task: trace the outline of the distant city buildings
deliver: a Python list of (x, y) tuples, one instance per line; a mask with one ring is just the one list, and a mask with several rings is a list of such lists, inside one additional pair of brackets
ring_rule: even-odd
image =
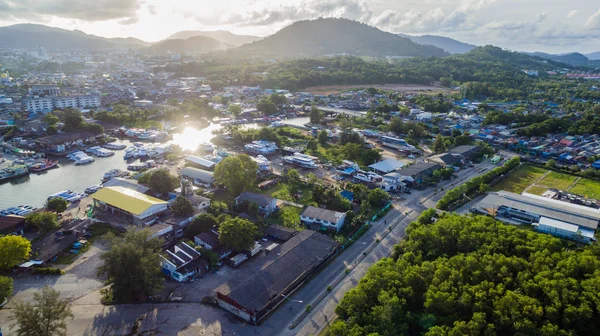
[(99, 95), (75, 95), (73, 96), (62, 96), (36, 97), (27, 99), (26, 104), (27, 111), (30, 113), (48, 113), (55, 109), (73, 108), (84, 109), (97, 108), (101, 106), (101, 100)]

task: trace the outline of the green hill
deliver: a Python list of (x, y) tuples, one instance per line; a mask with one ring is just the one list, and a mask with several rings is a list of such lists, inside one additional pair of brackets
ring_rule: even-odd
[(180, 54), (191, 53), (207, 53), (226, 49), (232, 46), (208, 37), (200, 36), (195, 36), (185, 39), (171, 39), (165, 40), (153, 45), (147, 49), (149, 52), (157, 54), (176, 53)]
[(276, 58), (315, 57), (329, 55), (344, 55), (382, 57), (390, 56), (413, 57), (447, 56), (449, 54), (437, 47), (420, 45), (406, 38), (390, 33), (382, 31), (374, 27), (352, 20), (337, 18), (321, 18), (313, 20), (298, 21), (289, 26), (282, 29), (276, 33), (261, 40), (243, 46), (230, 51), (238, 56), (258, 56)]

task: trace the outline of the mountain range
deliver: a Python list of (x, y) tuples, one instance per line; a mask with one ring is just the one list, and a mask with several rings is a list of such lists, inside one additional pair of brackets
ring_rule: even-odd
[(431, 45), (442, 49), (447, 52), (451, 54), (455, 54), (466, 53), (476, 48), (478, 46), (462, 42), (447, 37), (431, 35), (426, 35), (416, 36), (401, 34), (397, 34), (403, 37), (407, 38), (414, 42), (418, 44), (425, 45)]
[(417, 44), (407, 38), (399, 36), (359, 22), (340, 18), (320, 18), (315, 20), (298, 21), (263, 39), (237, 48), (229, 51), (238, 56), (256, 56), (278, 58), (310, 57), (345, 54), (349, 55), (378, 57), (393, 56), (421, 56), (425, 57), (436, 56), (445, 56), (449, 54), (440, 48), (428, 45)]
[(225, 30), (211, 31), (188, 30), (178, 32), (169, 36), (166, 40), (175, 39), (187, 39), (192, 37), (201, 36), (208, 37), (224, 43), (231, 46), (240, 46), (244, 44), (251, 43), (261, 39), (261, 37), (248, 35), (237, 35)]
[[(415, 36), (389, 33), (368, 25), (347, 19), (322, 18), (314, 20), (298, 21), (266, 38), (248, 35), (237, 35), (225, 30), (211, 31), (190, 30), (178, 32), (161, 41), (152, 43), (133, 38), (107, 38), (89, 34), (76, 30), (69, 30), (36, 24), (18, 24), (10, 26), (0, 27), (0, 47), (35, 49), (41, 45), (48, 49), (145, 49), (155, 54), (174, 53), (204, 53), (230, 49), (230, 53), (235, 57), (258, 56), (274, 58), (292, 58), (304, 56), (309, 57), (340, 54), (377, 57), (394, 56), (443, 56), (469, 52), (477, 46), (445, 37), (432, 35)], [(526, 54), (574, 65), (597, 65), (600, 58), (600, 52), (587, 54), (573, 53), (557, 55), (537, 52)]]

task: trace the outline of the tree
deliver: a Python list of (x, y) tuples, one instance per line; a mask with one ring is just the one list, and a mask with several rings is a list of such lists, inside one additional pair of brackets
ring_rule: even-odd
[(282, 220), (283, 226), (291, 228), (297, 228), (300, 223), (300, 216), (297, 211), (296, 212), (292, 206), (287, 206), (282, 208), (279, 212), (279, 216), (280, 216)]
[(257, 110), (261, 112), (266, 115), (269, 115), (274, 114), (278, 112), (277, 106), (271, 101), (269, 99), (263, 98), (258, 102), (256, 106)]
[(176, 216), (180, 216), (181, 217), (185, 216), (189, 216), (193, 214), (193, 206), (189, 199), (181, 195), (176, 197), (175, 201), (172, 203), (171, 208)]
[(44, 234), (52, 231), (60, 227), (59, 221), (58, 223), (56, 213), (50, 212), (44, 211), (46, 212), (41, 212), (31, 213), (26, 216), (26, 224), (27, 226), (36, 228), (40, 233)]
[(16, 335), (21, 336), (36, 336), (67, 335), (67, 326), (66, 319), (75, 317), (71, 311), (71, 306), (68, 299), (61, 299), (59, 291), (53, 289), (46, 285), (40, 292), (34, 293), (34, 303), (24, 302), (16, 302), (10, 315), (14, 321), (14, 327), (17, 327), (16, 331)]
[(313, 106), (311, 107), (310, 116), (310, 123), (314, 125), (319, 125), (321, 121), (322, 116), (322, 112), (315, 106)]
[(314, 139), (310, 139), (307, 144), (307, 149), (310, 150), (314, 150), (312, 151), (318, 150), (318, 143)]
[(55, 115), (51, 113), (47, 113), (43, 118), (43, 120), (47, 125), (52, 126), (56, 125), (59, 121), (59, 118)]
[(300, 175), (296, 169), (289, 169), (285, 174), (286, 183), (287, 181), (292, 187), (297, 188), (299, 187), (301, 183), (301, 179)]
[(236, 195), (249, 189), (255, 184), (257, 176), (258, 165), (248, 155), (240, 154), (241, 155), (230, 156), (225, 158), (216, 165), (214, 172), (214, 179), (220, 184), (225, 186), (232, 194)]
[(4, 276), (0, 276), (0, 303), (1, 305), (4, 301), (4, 300), (11, 296), (13, 292), (13, 279), (9, 277)]
[(138, 231), (130, 231), (119, 237), (115, 237), (109, 250), (100, 256), (104, 263), (98, 270), (98, 274), (107, 277), (107, 282), (110, 286), (109, 290), (114, 302), (124, 303), (147, 300), (149, 296), (153, 295), (162, 289), (164, 281), (160, 267), (160, 254), (162, 241), (156, 238), (152, 238), (149, 230), (145, 229)]
[(552, 168), (551, 169), (556, 167), (556, 161), (554, 159), (550, 159), (546, 162), (545, 166), (548, 168)]
[(250, 202), (247, 206), (247, 207), (246, 211), (249, 212), (247, 213), (253, 217), (257, 217), (259, 212), (259, 208), (258, 204), (254, 202)]
[(154, 169), (147, 172), (142, 176), (144, 182), (140, 178), (140, 183), (146, 183), (155, 193), (161, 194), (165, 194), (172, 191), (179, 186), (179, 180), (169, 172), (169, 170), (165, 168), (160, 169)]
[(192, 238), (200, 233), (207, 232), (214, 228), (218, 225), (217, 219), (211, 214), (207, 213), (203, 213), (198, 216), (188, 225), (184, 229), (184, 236), (188, 238)]
[(435, 139), (433, 146), (433, 151), (436, 153), (440, 153), (444, 151), (445, 149), (445, 147), (442, 136), (439, 134), (438, 134)]
[(322, 146), (326, 145), (326, 144), (328, 140), (328, 135), (326, 131), (325, 130), (321, 130), (318, 135), (318, 141)]
[(251, 221), (237, 217), (235, 218), (230, 218), (221, 223), (219, 229), (219, 239), (221, 243), (236, 251), (240, 251), (249, 249), (253, 247), (255, 243), (255, 238), (257, 235), (257, 227)]
[(228, 207), (226, 203), (218, 201), (211, 201), (211, 203), (207, 211), (209, 213), (217, 216), (228, 211)]
[(287, 104), (287, 98), (284, 96), (280, 94), (274, 93), (269, 98), (270, 101), (274, 104), (279, 107), (284, 105)]
[(81, 112), (79, 110), (71, 108), (68, 108), (63, 111), (63, 122), (65, 126), (65, 129), (69, 131), (74, 131), (79, 129), (84, 122), (83, 119)]
[(236, 104), (232, 104), (228, 106), (228, 111), (237, 118), (237, 117), (241, 115), (242, 111), (242, 109), (240, 105)]
[(479, 187), (479, 192), (481, 193), (485, 193), (489, 190), (489, 186), (487, 184), (483, 183), (481, 183)]
[(19, 236), (12, 235), (8, 236), (0, 237), (0, 270), (8, 270), (17, 265), (28, 259), (31, 251), (31, 245), (30, 241), (23, 237)]
[(56, 126), (55, 125), (51, 125), (47, 127), (46, 131), (48, 135), (53, 135), (58, 133), (58, 130)]
[(46, 202), (46, 208), (51, 211), (53, 211), (57, 213), (61, 213), (65, 211), (67, 209), (68, 205), (68, 201), (61, 197), (53, 197)]
[(381, 189), (377, 188), (370, 190), (367, 199), (372, 208), (378, 208), (384, 206), (388, 202), (390, 198), (389, 194), (385, 191)]

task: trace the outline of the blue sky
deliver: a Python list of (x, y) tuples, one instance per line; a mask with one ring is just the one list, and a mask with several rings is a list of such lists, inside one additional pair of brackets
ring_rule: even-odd
[(322, 16), (345, 17), (373, 25), (383, 30), (396, 33), (440, 35), (479, 45), (492, 44), (513, 50), (530, 51), (542, 51), (556, 53), (575, 51), (586, 53), (600, 51), (600, 1), (590, 0), (369, 0), (182, 0), (0, 0), (1, 25), (28, 22), (39, 23), (69, 29), (78, 29), (88, 33), (110, 37), (122, 37), (131, 36), (150, 41), (160, 40), (177, 31), (195, 29), (207, 30), (226, 29), (238, 33), (266, 36), (297, 20), (316, 18)]

